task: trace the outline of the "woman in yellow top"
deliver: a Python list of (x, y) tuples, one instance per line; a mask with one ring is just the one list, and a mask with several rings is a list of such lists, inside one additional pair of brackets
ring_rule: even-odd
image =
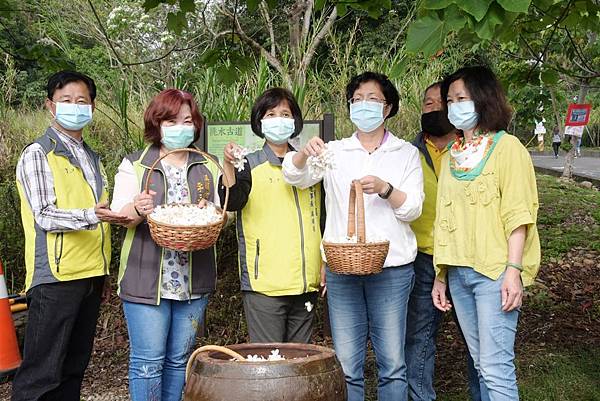
[(487, 67), (465, 67), (446, 78), (442, 85), (442, 99), (446, 100), (449, 120), (462, 133), (450, 146), (450, 150), (443, 161), (438, 187), (436, 224), (434, 230), (434, 260), (437, 276), (432, 292), (433, 302), (438, 309), (446, 311), (452, 307), (446, 298), (445, 292), (448, 285), (460, 324), (480, 379), (480, 385), (488, 391), (490, 401), (519, 400), (514, 361), (514, 344), (519, 312), (523, 295), (523, 286), (532, 283), (539, 269), (540, 255), (539, 237), (536, 225), (538, 200), (534, 170), (528, 152), (517, 138), (504, 132), (512, 116), (502, 88), (494, 75)]

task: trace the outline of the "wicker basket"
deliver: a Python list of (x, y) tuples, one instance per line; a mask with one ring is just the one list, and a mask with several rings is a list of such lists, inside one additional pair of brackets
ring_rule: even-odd
[(379, 273), (381, 271), (389, 250), (389, 241), (369, 243), (365, 243), (365, 227), (364, 204), (362, 187), (359, 181), (354, 181), (350, 191), (348, 219), (348, 228), (347, 233), (348, 237), (354, 236), (358, 224), (357, 237), (357, 243), (335, 243), (323, 241), (323, 246), (328, 265), (332, 272), (339, 274), (366, 275)]
[[(206, 225), (188, 225), (184, 226), (167, 224), (153, 219), (149, 214), (147, 218), (151, 236), (157, 245), (169, 249), (181, 251), (195, 251), (212, 247), (216, 242), (222, 229), (226, 222), (227, 214), (225, 211), (227, 207), (229, 195), (229, 188), (226, 186), (226, 195), (223, 209), (216, 207), (222, 214), (221, 221)], [(215, 164), (224, 176), (224, 171), (217, 161), (208, 154), (200, 150), (188, 148), (171, 150), (156, 160), (151, 167), (146, 179), (145, 187), (145, 191), (148, 191), (151, 176), (154, 169), (159, 162), (168, 155), (179, 152), (191, 152), (200, 154), (209, 161)], [(181, 205), (188, 207), (198, 207), (190, 203)]]

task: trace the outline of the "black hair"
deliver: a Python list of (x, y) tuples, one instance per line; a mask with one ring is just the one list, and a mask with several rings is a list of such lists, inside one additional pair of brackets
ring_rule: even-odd
[(49, 77), (47, 85), (47, 93), (48, 99), (52, 100), (55, 92), (57, 89), (61, 89), (68, 84), (74, 82), (83, 82), (88, 88), (91, 100), (94, 101), (96, 97), (96, 87), (93, 79), (86, 75), (75, 71), (64, 70), (56, 73)]
[(438, 87), (442, 88), (441, 87), (443, 81), (438, 81), (433, 83), (426, 88), (423, 93), (423, 101), (425, 101), (426, 95), (429, 90)]
[(256, 99), (251, 111), (251, 127), (253, 132), (259, 137), (264, 138), (261, 127), (261, 121), (268, 110), (278, 106), (283, 101), (287, 102), (295, 122), (295, 130), (291, 137), (293, 138), (300, 134), (303, 128), (303, 118), (301, 110), (293, 94), (289, 90), (282, 88), (272, 88), (267, 90)]
[(386, 75), (368, 71), (353, 77), (347, 85), (346, 88), (346, 97), (348, 110), (350, 106), (349, 101), (354, 96), (354, 92), (359, 88), (361, 84), (372, 81), (378, 84), (385, 98), (387, 105), (391, 105), (391, 110), (386, 119), (395, 116), (399, 109), (399, 93), (393, 84)]
[(511, 119), (512, 111), (508, 103), (503, 89), (500, 83), (492, 71), (487, 66), (472, 66), (468, 67), (463, 67), (444, 79), (441, 88), (442, 102), (447, 112), (447, 98), (450, 85), (455, 81), (462, 80), (469, 93), (471, 99), (475, 105), (475, 109), (479, 116), (477, 127), (484, 132), (493, 132), (507, 129)]

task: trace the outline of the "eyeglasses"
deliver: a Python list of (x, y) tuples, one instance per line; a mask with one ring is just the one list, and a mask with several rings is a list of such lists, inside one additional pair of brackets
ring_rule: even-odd
[(365, 101), (378, 103), (382, 104), (386, 104), (386, 100), (384, 99), (380, 99), (376, 97), (372, 96), (374, 97), (362, 98), (358, 97), (354, 97), (348, 100), (348, 104), (353, 104)]

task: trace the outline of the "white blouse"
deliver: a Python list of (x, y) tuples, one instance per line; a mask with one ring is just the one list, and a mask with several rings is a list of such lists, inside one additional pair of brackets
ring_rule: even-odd
[[(389, 240), (391, 245), (383, 267), (398, 266), (413, 262), (417, 252), (416, 237), (408, 224), (420, 216), (424, 197), (423, 186), (423, 176), (418, 149), (409, 143), (390, 134), (383, 144), (370, 155), (364, 148), (355, 134), (349, 138), (328, 142), (327, 147), (332, 152), (336, 168), (326, 171), (323, 180), (325, 192), (325, 202), (327, 215), (324, 240), (333, 240), (346, 237), (347, 228), (349, 193), (352, 181), (370, 175), (376, 176), (392, 184), (394, 188), (406, 193), (406, 201), (398, 208), (393, 208), (388, 201), (383, 199), (376, 194), (364, 194), (366, 237), (366, 241)], [(308, 164), (302, 169), (297, 169), (291, 160), (296, 152), (289, 152), (285, 157), (283, 163), (283, 173), (285, 180), (290, 184), (304, 189), (315, 184), (321, 180), (313, 178)]]

